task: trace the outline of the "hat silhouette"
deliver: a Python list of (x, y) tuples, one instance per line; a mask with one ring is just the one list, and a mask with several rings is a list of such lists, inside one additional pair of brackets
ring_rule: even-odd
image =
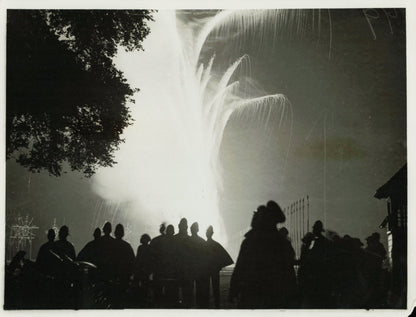
[(286, 219), (284, 214), (282, 210), (278, 204), (274, 201), (272, 200), (267, 203), (267, 211), (270, 215), (270, 218), (276, 223), (281, 223), (285, 222)]

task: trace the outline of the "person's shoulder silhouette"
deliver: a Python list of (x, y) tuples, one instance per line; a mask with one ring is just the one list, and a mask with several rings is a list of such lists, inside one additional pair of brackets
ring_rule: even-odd
[(158, 250), (160, 248), (164, 241), (166, 237), (165, 230), (166, 232), (166, 227), (165, 223), (162, 223), (159, 228), (159, 233), (161, 234), (155, 237), (150, 241), (150, 245), (154, 250)]
[(177, 267), (177, 272), (181, 277), (189, 275), (190, 261), (190, 254), (191, 256), (190, 247), (190, 237), (187, 232), (188, 228), (187, 218), (182, 218), (178, 226), (178, 233), (173, 236), (174, 258), (175, 264)]
[(112, 226), (110, 222), (106, 222), (103, 227), (103, 231), (102, 229), (103, 234), (100, 238), (101, 241), (105, 243), (105, 242), (109, 241), (113, 241), (114, 239), (111, 235), (112, 230)]
[(225, 267), (230, 265), (234, 263), (234, 262), (229, 254), (221, 244), (212, 238), (214, 233), (213, 227), (209, 226), (206, 231), (206, 235), (207, 239), (206, 242), (209, 260), (210, 271), (218, 271)]
[(60, 228), (60, 229), (58, 233), (58, 241), (55, 241), (51, 251), (55, 252), (62, 260), (75, 260), (76, 255), (74, 246), (67, 239), (67, 238), (69, 234), (69, 228), (65, 225)]
[(112, 228), (112, 226), (110, 222), (106, 222), (103, 227), (103, 235), (99, 238), (98, 242), (100, 246), (99, 246), (101, 253), (100, 257), (102, 262), (112, 262), (111, 259), (113, 257), (114, 243), (115, 239), (111, 236)]
[(36, 266), (37, 264), (39, 270), (44, 273), (49, 273), (52, 269), (54, 258), (50, 251), (53, 249), (55, 237), (55, 232), (53, 229), (49, 229), (47, 235), (47, 237), (48, 241), (41, 246), (38, 252), (38, 254), (36, 260)]
[(151, 248), (149, 244), (151, 240), (150, 236), (147, 234), (143, 234), (141, 237), (140, 241), (140, 245), (138, 246), (136, 258), (136, 268), (137, 272), (136, 273), (140, 276), (145, 276), (149, 275), (152, 270), (153, 256), (151, 252)]
[(133, 249), (129, 243), (127, 241), (123, 240), (124, 234), (124, 229), (123, 225), (119, 224), (118, 224), (115, 229), (115, 238), (114, 243), (115, 247), (114, 249), (116, 260), (119, 264), (120, 265), (127, 269), (131, 270), (133, 268), (131, 267), (133, 263), (135, 258)]
[(129, 256), (133, 255), (134, 258), (134, 252), (131, 246), (127, 241), (123, 240), (124, 234), (124, 227), (122, 224), (118, 224), (115, 229), (114, 235), (115, 235), (114, 243), (116, 244), (118, 248), (123, 251), (125, 255)]
[(200, 274), (207, 271), (208, 252), (206, 240), (198, 235), (199, 229), (199, 224), (195, 221), (191, 226), (191, 235), (189, 241), (190, 251), (189, 249), (190, 255), (190, 259), (192, 266), (194, 276)]
[(78, 253), (77, 260), (79, 261), (83, 261), (90, 262), (96, 264), (97, 264), (99, 260), (98, 259), (100, 251), (101, 241), (100, 243), (101, 234), (101, 230), (100, 228), (96, 228), (93, 234), (94, 239), (86, 244), (82, 250)]
[(188, 231), (188, 223), (186, 218), (182, 218), (179, 223), (178, 226), (178, 233), (174, 236), (175, 238), (175, 240), (186, 240), (189, 238)]
[(193, 240), (193, 241), (201, 246), (205, 246), (206, 244), (206, 243), (205, 239), (204, 239), (198, 235), (199, 230), (199, 226), (198, 222), (194, 222), (191, 226), (190, 228), (191, 232), (191, 240)]

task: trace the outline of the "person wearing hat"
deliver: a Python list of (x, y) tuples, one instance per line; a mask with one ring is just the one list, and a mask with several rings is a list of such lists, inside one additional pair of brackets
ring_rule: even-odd
[(330, 262), (334, 260), (333, 255), (333, 249), (329, 240), (324, 237), (322, 233), (324, 230), (322, 221), (317, 220), (312, 227), (312, 232), (314, 236), (313, 244), (311, 247), (309, 254), (310, 266), (310, 278), (309, 282), (311, 287), (306, 297), (303, 298), (304, 303), (302, 305), (311, 308), (331, 308), (335, 301), (331, 297), (331, 292), (334, 286), (333, 283), (336, 272), (334, 272), (334, 268)]
[(277, 223), (284, 222), (285, 218), (283, 212), (276, 202), (271, 201), (265, 206), (259, 206), (253, 216), (251, 224), (252, 228), (249, 232), (245, 234), (245, 238), (242, 243), (234, 271), (231, 278), (229, 296), (229, 301), (234, 301), (239, 298), (238, 307), (254, 309), (290, 308), (293, 291), (296, 288), (295, 281), (292, 277), (293, 267), (293, 257), (284, 238), (279, 233), (276, 227)]
[(58, 233), (58, 241), (55, 241), (52, 248), (52, 251), (59, 256), (62, 260), (67, 261), (69, 260), (74, 262), (76, 255), (74, 247), (71, 242), (68, 241), (67, 238), (69, 234), (69, 228), (65, 225), (63, 225), (60, 229)]
[(72, 286), (76, 279), (77, 267), (74, 262), (76, 255), (74, 247), (67, 239), (69, 232), (69, 228), (65, 225), (60, 228), (58, 235), (58, 240), (54, 242), (51, 253), (55, 255), (60, 263), (56, 267), (57, 272), (53, 291), (52, 300), (54, 308), (69, 308), (74, 306), (74, 299), (72, 295), (73, 290)]

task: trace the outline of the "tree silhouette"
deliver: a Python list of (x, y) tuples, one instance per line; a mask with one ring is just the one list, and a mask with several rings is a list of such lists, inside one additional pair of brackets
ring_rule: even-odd
[(13, 158), (19, 163), (34, 173), (44, 169), (53, 175), (58, 176), (67, 169), (81, 171), (87, 176), (91, 176), (98, 166), (111, 166), (115, 163), (113, 154), (123, 140), (120, 136), (124, 128), (133, 123), (126, 102), (134, 102), (132, 96), (139, 89), (132, 89), (127, 83), (121, 72), (115, 68), (112, 59), (121, 45), (128, 50), (142, 50), (141, 42), (149, 32), (146, 22), (152, 19), (150, 10), (7, 10), (7, 37), (6, 154), (8, 159)]

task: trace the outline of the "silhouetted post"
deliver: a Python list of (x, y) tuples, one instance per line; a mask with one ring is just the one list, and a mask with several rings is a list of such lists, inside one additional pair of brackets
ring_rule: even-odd
[(309, 231), (309, 195), (307, 195), (306, 198), (307, 205), (308, 211), (307, 209), (308, 214), (308, 218), (307, 216), (308, 220), (308, 229), (305, 231)]
[(300, 223), (299, 240), (299, 250), (298, 256), (300, 256), (301, 244), (301, 240), (303, 236), (303, 214), (302, 203), (302, 199), (300, 199), (299, 202), (299, 208), (300, 216), (299, 214), (300, 219)]
[(293, 245), (296, 253), (296, 235), (297, 237), (296, 232), (296, 202), (294, 202), (293, 205)]
[(293, 218), (292, 220), (293, 214), (293, 210), (292, 206), (293, 207), (291, 203), (290, 205), (290, 214), (289, 212), (290, 218), (290, 225), (289, 229), (290, 227), (289, 231), (290, 229), (290, 233), (293, 237)]
[(306, 231), (305, 233), (305, 202), (303, 197), (302, 202), (302, 231), (301, 238), (305, 235)]
[(296, 255), (298, 252), (298, 245), (299, 227), (299, 218), (298, 201), (296, 201), (295, 204), (295, 224), (296, 228), (295, 235), (295, 245)]
[[(287, 221), (287, 219), (286, 208), (284, 208), (283, 211), (284, 214)], [(281, 226), (281, 224), (278, 224), (278, 228), (282, 227)]]
[(299, 232), (299, 255), (300, 253), (300, 246), (301, 246), (300, 242), (302, 237), (303, 231), (303, 214), (302, 203), (302, 199), (299, 199), (299, 223), (300, 227)]

